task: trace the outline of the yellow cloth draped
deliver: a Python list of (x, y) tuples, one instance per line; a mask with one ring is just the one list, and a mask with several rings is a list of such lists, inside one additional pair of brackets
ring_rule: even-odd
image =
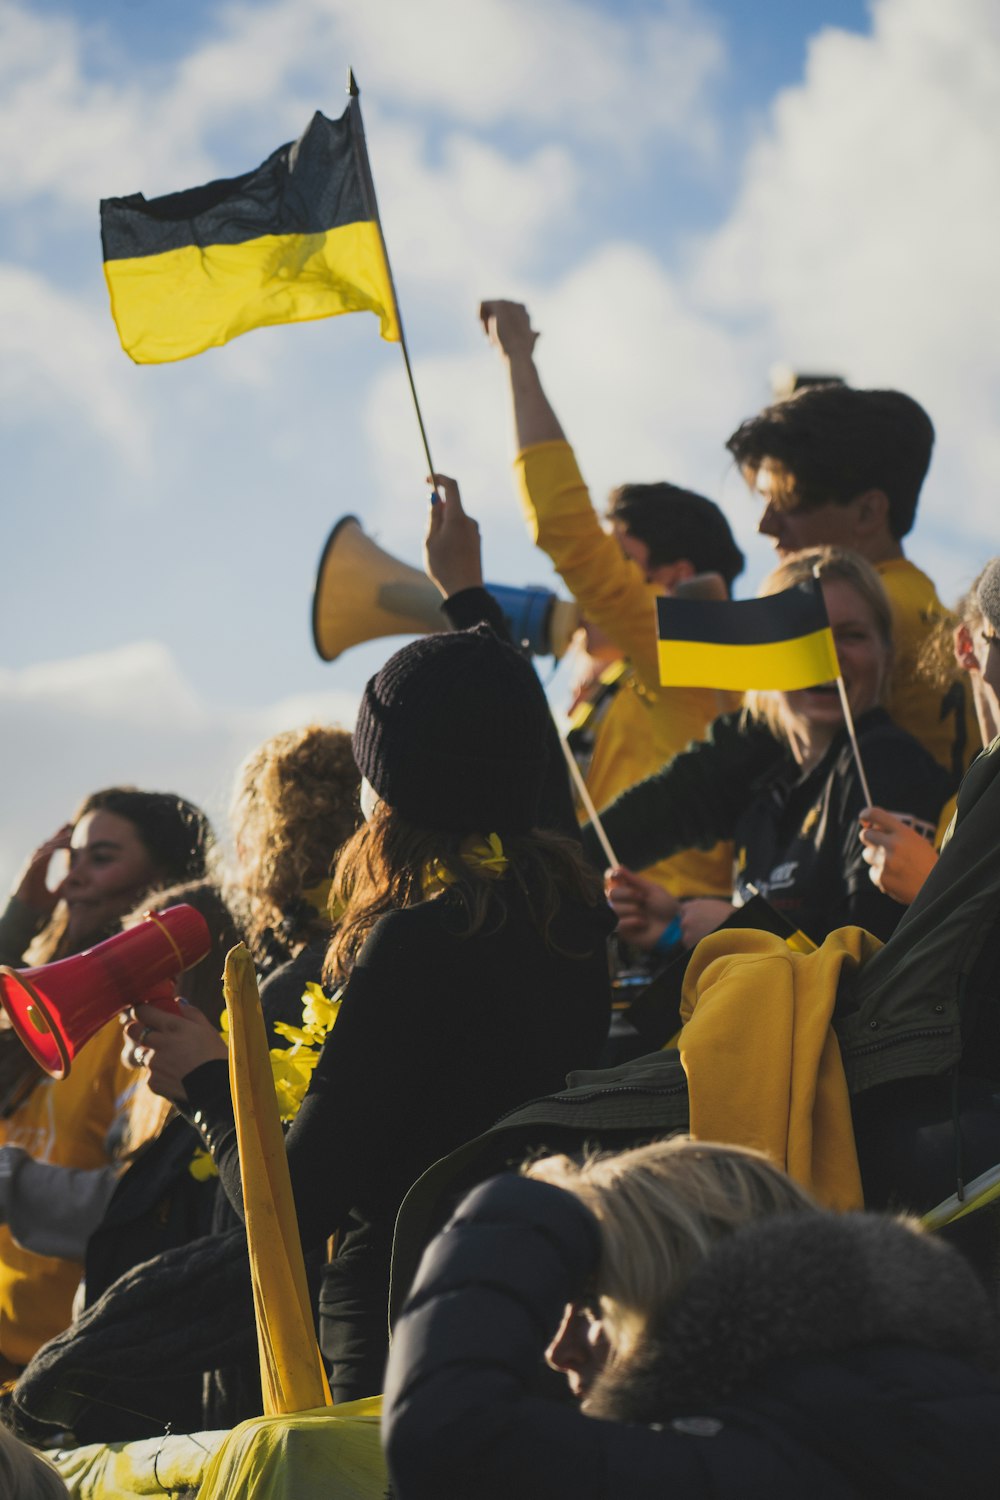
[(230, 1038), (229, 1070), (239, 1149), (246, 1226), (256, 1318), (265, 1416), (272, 1417), (333, 1404), (316, 1339), (264, 1023), (252, 960), (242, 943), (227, 955), (224, 983)]
[(684, 1024), (677, 1042), (689, 1086), (691, 1134), (696, 1138), (752, 1147), (764, 1152), (826, 1207), (843, 1210), (863, 1207), (863, 1195), (853, 1134), (849, 1097), (837, 1038), (831, 1024), (841, 973), (862, 966), (882, 945), (857, 926), (833, 930), (814, 953), (794, 953), (780, 937), (756, 929), (713, 932), (696, 946), (685, 976), (681, 1009)]
[(207, 1465), (197, 1500), (307, 1500), (311, 1497), (330, 1497), (336, 1500), (382, 1500), (388, 1492), (388, 1478), (380, 1440), (381, 1395), (322, 1409), (280, 1417), (255, 1419), (235, 1427)]

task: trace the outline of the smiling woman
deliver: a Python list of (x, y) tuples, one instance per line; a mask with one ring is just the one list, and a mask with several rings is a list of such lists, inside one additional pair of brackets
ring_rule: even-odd
[[(81, 952), (115, 932), (123, 915), (154, 890), (204, 875), (212, 832), (201, 810), (174, 794), (115, 787), (93, 793), (79, 806), (72, 820), (31, 854), (0, 921), (0, 962), (40, 965)], [(121, 1042), (117, 1021), (113, 1021), (84, 1049), (65, 1082), (42, 1078), (12, 1032), (0, 1030), (0, 1052), (5, 1108), (0, 1130), (0, 1144), (18, 1146), (33, 1157), (66, 1167), (92, 1168), (107, 1165), (106, 1136), (117, 1105), (135, 1079), (120, 1061)], [(16, 1243), (5, 1224), (0, 1227), (0, 1373), (12, 1374), (29, 1360), (39, 1347), (69, 1324), (73, 1297), (83, 1269), (78, 1262), (33, 1254)], [(48, 867), (58, 850), (69, 850), (69, 873), (54, 890), (47, 885)]]
[[(639, 947), (654, 947), (672, 922), (686, 946), (692, 946), (758, 891), (817, 944), (833, 929), (848, 924), (862, 926), (884, 941), (895, 927), (903, 909), (872, 884), (859, 839), (859, 815), (869, 800), (851, 747), (836, 682), (793, 691), (748, 693), (745, 702), (745, 719), (768, 729), (778, 747), (756, 780), (734, 785), (702, 808), (692, 798), (691, 825), (702, 823), (704, 840), (731, 836), (737, 852), (732, 903), (700, 899), (678, 903), (643, 877), (622, 869), (611, 873), (608, 899), (619, 914), (621, 935)], [(860, 557), (832, 547), (799, 554), (780, 565), (764, 582), (762, 595), (776, 594), (814, 576), (819, 577), (847, 698), (856, 727), (860, 754), (873, 799), (933, 831), (948, 791), (947, 775), (913, 737), (894, 724), (882, 706), (892, 672), (892, 630), (889, 603), (875, 570)]]

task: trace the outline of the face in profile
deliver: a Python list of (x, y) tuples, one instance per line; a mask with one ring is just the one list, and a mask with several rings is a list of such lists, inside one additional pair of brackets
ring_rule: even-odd
[(545, 1357), (550, 1367), (565, 1374), (572, 1394), (584, 1405), (594, 1382), (604, 1369), (611, 1351), (611, 1346), (598, 1306), (591, 1302), (575, 1302), (567, 1304), (557, 1333), (546, 1350)]
[(785, 472), (765, 459), (755, 475), (754, 487), (762, 507), (757, 527), (758, 534), (768, 537), (773, 543), (779, 559), (783, 560), (797, 552), (821, 546), (839, 546), (854, 551), (857, 547), (855, 508), (853, 504), (843, 505), (832, 502), (804, 507), (797, 500), (794, 488), (789, 490)]
[(70, 869), (58, 892), (68, 909), (67, 941), (71, 949), (78, 950), (104, 934), (133, 907), (155, 880), (155, 866), (133, 823), (125, 817), (103, 810), (95, 810), (83, 815), (74, 826), (69, 853)]

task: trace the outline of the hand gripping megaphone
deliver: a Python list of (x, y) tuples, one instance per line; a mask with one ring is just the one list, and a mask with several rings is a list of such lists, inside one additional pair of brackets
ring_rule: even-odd
[(156, 992), (205, 957), (211, 949), (210, 931), (203, 915), (190, 905), (180, 904), (158, 912), (148, 911), (138, 924), (78, 954), (35, 969), (17, 970), (0, 965), (0, 1000), (15, 1032), (40, 1067), (55, 1079), (65, 1079), (78, 1052), (115, 1014), (140, 1002), (155, 1003), (166, 1009), (176, 1009), (176, 1001)]
[[(349, 647), (384, 636), (432, 633), (448, 629), (438, 590), (423, 572), (397, 559), (368, 537), (356, 517), (346, 515), (335, 525), (326, 542), (318, 570), (313, 599), (312, 620), (314, 646), (323, 661), (332, 661)], [(497, 600), (506, 617), (512, 639), (525, 646), (532, 654), (562, 657), (581, 619), (578, 606), (540, 587), (520, 588), (489, 583), (485, 586)]]

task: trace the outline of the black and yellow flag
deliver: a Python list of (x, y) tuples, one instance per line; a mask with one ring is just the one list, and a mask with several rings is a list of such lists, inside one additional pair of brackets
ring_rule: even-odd
[(400, 341), (399, 321), (374, 200), (357, 102), (353, 98), (339, 120), (331, 121), (318, 111), (300, 140), (277, 149), (256, 171), (148, 201), (140, 193), (101, 201), (102, 244), (113, 315), (125, 351), (138, 363), (162, 363), (189, 357), (260, 326), (317, 319), (365, 309), (378, 314), (383, 339)]
[(813, 579), (770, 596), (744, 601), (708, 601), (672, 598), (658, 599), (659, 671), (662, 685), (706, 687), (736, 691), (763, 690), (789, 691), (831, 681), (839, 676), (839, 665), (820, 587)]

